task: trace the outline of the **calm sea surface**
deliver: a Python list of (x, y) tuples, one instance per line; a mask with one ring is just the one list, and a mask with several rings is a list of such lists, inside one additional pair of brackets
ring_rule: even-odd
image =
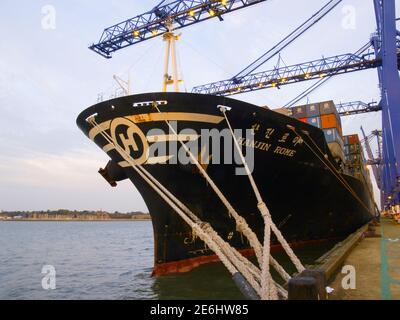
[[(152, 226), (150, 221), (126, 222), (0, 222), (0, 299), (242, 299), (241, 295), (234, 285), (229, 274), (221, 264), (215, 263), (200, 267), (188, 273), (156, 278), (151, 277), (153, 261), (153, 243)], [(46, 275), (41, 273), (43, 265), (53, 265), (56, 271), (56, 290), (46, 290), (42, 289), (42, 278)], [(311, 263), (332, 246), (315, 246), (312, 250), (296, 250), (304, 263)], [(284, 262), (284, 257), (277, 257)]]

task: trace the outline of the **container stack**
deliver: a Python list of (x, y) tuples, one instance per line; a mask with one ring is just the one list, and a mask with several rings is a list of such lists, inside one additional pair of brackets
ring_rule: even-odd
[(351, 166), (360, 167), (364, 159), (363, 158), (363, 154), (361, 151), (361, 145), (358, 134), (351, 134), (353, 135), (348, 135), (344, 136), (344, 143), (345, 147), (344, 147), (346, 163), (350, 165)]
[(341, 121), (335, 105), (333, 101), (326, 101), (323, 102), (298, 106), (292, 108), (292, 116), (301, 121), (322, 129), (325, 135), (326, 140), (333, 156), (338, 160), (344, 163), (345, 157)]
[(369, 171), (367, 167), (366, 162), (361, 144), (359, 138), (358, 134), (348, 135), (344, 136), (344, 141), (345, 161), (346, 171), (351, 175), (361, 180), (364, 180), (367, 185), (372, 189), (372, 185)]

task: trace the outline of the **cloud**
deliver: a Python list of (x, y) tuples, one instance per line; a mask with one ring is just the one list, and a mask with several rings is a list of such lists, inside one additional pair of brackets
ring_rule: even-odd
[(0, 156), (0, 171), (2, 183), (34, 187), (51, 187), (69, 189), (91, 187), (87, 183), (92, 181), (93, 171), (105, 164), (104, 156), (100, 156), (90, 150), (76, 150), (58, 154), (31, 152), (27, 154), (24, 152), (17, 156)]
[(93, 148), (70, 150), (60, 154), (55, 154), (47, 152), (35, 152), (20, 148), (19, 154), (5, 156), (0, 154), (0, 175), (1, 179), (0, 192), (0, 209), (7, 210), (36, 210), (66, 208), (71, 209), (102, 209), (110, 211), (116, 210), (121, 211), (147, 210), (142, 198), (132, 183), (128, 180), (119, 183), (118, 188), (111, 188), (105, 180), (97, 173), (97, 169), (104, 166), (109, 159), (99, 149), (97, 153)]

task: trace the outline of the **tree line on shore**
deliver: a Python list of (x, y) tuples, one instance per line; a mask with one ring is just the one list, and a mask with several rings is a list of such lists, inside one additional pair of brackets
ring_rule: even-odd
[(109, 212), (100, 210), (95, 211), (89, 210), (74, 210), (60, 209), (58, 210), (27, 211), (0, 211), (0, 218), (9, 218), (13, 219), (17, 218), (22, 219), (49, 219), (57, 217), (58, 218), (84, 219), (87, 218), (93, 219), (98, 218), (103, 220), (108, 219), (150, 219), (150, 214), (139, 211), (135, 211), (131, 212), (123, 213), (117, 211), (113, 212)]

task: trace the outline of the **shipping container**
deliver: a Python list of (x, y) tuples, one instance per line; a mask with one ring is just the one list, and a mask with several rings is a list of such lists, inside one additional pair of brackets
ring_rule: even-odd
[(306, 111), (307, 117), (316, 117), (320, 115), (319, 105), (317, 104), (310, 104), (306, 106)]
[(325, 136), (325, 138), (328, 143), (331, 142), (339, 142), (343, 147), (343, 142), (342, 138), (339, 133), (337, 129), (338, 128), (330, 128), (328, 129), (323, 129)]
[(322, 115), (325, 114), (338, 114), (336, 107), (333, 101), (327, 101), (319, 103), (320, 114)]
[(320, 117), (308, 117), (307, 119), (307, 123), (319, 128), (321, 128), (321, 122)]
[(349, 151), (349, 153), (353, 154), (356, 153), (360, 153), (360, 145), (358, 144), (350, 144), (352, 145), (348, 145)]
[(293, 107), (292, 110), (293, 117), (298, 118), (296, 119), (305, 118), (307, 117), (307, 113), (306, 106), (295, 106), (297, 107)]
[(356, 154), (360, 154), (360, 145), (358, 144), (354, 144), (352, 145), (346, 145), (344, 146), (345, 154), (347, 155)]
[[(321, 117), (321, 124), (322, 128), (326, 129), (331, 128), (335, 128), (339, 129), (340, 125), (335, 114), (322, 114)], [(340, 134), (340, 131), (339, 132)]]
[(360, 142), (358, 135), (359, 134), (351, 134), (353, 135), (348, 135), (347, 138), (347, 143), (348, 145), (357, 144)]

